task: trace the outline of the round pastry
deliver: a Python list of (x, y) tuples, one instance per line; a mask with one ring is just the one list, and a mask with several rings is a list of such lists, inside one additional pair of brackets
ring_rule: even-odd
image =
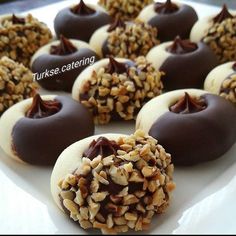
[(72, 143), (91, 135), (94, 133), (94, 126), (91, 115), (84, 106), (70, 98), (64, 96), (48, 95), (40, 97), (40, 95), (36, 94), (33, 99), (27, 99), (16, 104), (6, 111), (2, 116), (0, 120), (0, 134), (4, 134), (4, 138), (0, 138), (0, 145), (7, 155), (13, 158), (13, 159), (35, 165), (50, 165), (54, 164), (61, 152)]
[(150, 62), (151, 62), (156, 69), (164, 72), (165, 74), (162, 80), (166, 91), (184, 88), (202, 88), (205, 79), (207, 75), (214, 67), (218, 65), (217, 58), (208, 46), (201, 42), (197, 43), (194, 43), (188, 40), (182, 40), (177, 36), (173, 42), (167, 42), (155, 47), (151, 49), (146, 58)]
[(31, 61), (31, 68), (34, 73), (35, 80), (44, 88), (50, 90), (61, 90), (71, 92), (72, 87), (75, 80), (80, 73), (88, 66), (93, 64), (98, 58), (97, 54), (94, 52), (88, 44), (82, 41), (76, 40), (69, 40), (61, 35), (60, 41), (55, 41), (48, 44), (38, 50), (33, 57)]
[(118, 57), (134, 59), (139, 56), (145, 56), (151, 48), (160, 43), (157, 39), (157, 29), (145, 23), (139, 21), (131, 22), (124, 22), (120, 19), (116, 18), (114, 22), (110, 25), (104, 26), (95, 31), (90, 40), (90, 45), (96, 52), (100, 57), (106, 57), (111, 55), (115, 57)]
[(33, 81), (33, 75), (31, 71), (22, 64), (20, 64), (6, 57), (2, 57), (0, 60), (0, 116), (1, 116), (3, 112), (16, 103), (24, 99), (34, 96), (35, 92), (37, 89), (37, 85)]
[(219, 14), (210, 16), (205, 18), (203, 18), (196, 22), (191, 32), (190, 37), (193, 42), (197, 42), (202, 41), (208, 45), (214, 52), (221, 63), (227, 62), (229, 61), (236, 60), (236, 12), (229, 12), (226, 5), (224, 5), (223, 8)]
[(164, 212), (170, 203), (171, 192), (176, 187), (172, 180), (172, 176), (174, 167), (171, 163), (171, 156), (165, 150), (156, 140), (149, 136), (145, 136), (141, 130), (130, 136), (117, 134), (106, 134), (89, 137), (73, 144), (63, 151), (57, 161), (52, 173), (51, 180), (51, 190), (53, 197), (59, 208), (67, 214), (71, 219), (79, 224), (82, 228), (87, 229), (93, 228), (99, 229), (105, 234), (125, 233), (130, 229), (139, 231), (148, 229), (153, 216)]
[(228, 62), (217, 67), (210, 72), (207, 77), (204, 84), (204, 89), (212, 93), (219, 95), (232, 102), (236, 104), (236, 62)]
[(32, 56), (40, 47), (48, 43), (52, 39), (52, 35), (48, 27), (44, 23), (40, 22), (30, 14), (24, 17), (20, 16), (20, 17), (16, 16), (14, 15), (4, 15), (0, 16), (0, 59), (2, 56), (6, 56), (14, 60), (22, 63), (28, 67)]
[(153, 99), (143, 107), (137, 117), (136, 126), (137, 129), (143, 129), (147, 133), (158, 140), (171, 154), (174, 165), (193, 165), (199, 163), (216, 159), (223, 155), (236, 142), (236, 125), (235, 121), (236, 115), (236, 110), (234, 105), (230, 102), (217, 95), (209, 94), (206, 91), (193, 89), (189, 89), (185, 90), (178, 90), (166, 93), (158, 97)]
[(144, 8), (140, 13), (137, 18), (151, 25), (152, 26), (157, 28), (158, 32), (158, 39), (162, 42), (174, 40), (177, 35), (184, 39), (188, 39), (192, 28), (195, 23), (198, 19), (198, 17), (195, 11), (191, 6), (184, 4), (173, 2), (170, 0), (166, 0), (166, 2), (157, 2), (150, 5)]
[(154, 2), (152, 1), (154, 0), (99, 0), (99, 4), (104, 7), (113, 18), (119, 17), (124, 20), (131, 20), (135, 19), (143, 8), (148, 5)]
[(59, 11), (55, 18), (54, 23), (54, 28), (56, 33), (58, 37), (62, 34), (68, 38), (72, 38), (77, 39), (88, 42), (90, 38), (94, 31), (95, 31), (102, 26), (110, 23), (112, 18), (107, 14), (105, 10), (97, 5), (85, 4), (83, 0), (80, 0), (79, 4), (68, 7)]
[(156, 70), (149, 64), (147, 62), (144, 57), (140, 57), (133, 61), (126, 59), (115, 59), (111, 57), (108, 59), (103, 59), (95, 63), (94, 65), (87, 68), (79, 75), (74, 84), (72, 90), (72, 96), (75, 100), (79, 100), (83, 104), (90, 110), (93, 115), (95, 123), (101, 124), (105, 124), (113, 120), (130, 120), (134, 119), (137, 113), (144, 103), (150, 99), (158, 95), (162, 92), (162, 83), (160, 79), (162, 75), (162, 73)]

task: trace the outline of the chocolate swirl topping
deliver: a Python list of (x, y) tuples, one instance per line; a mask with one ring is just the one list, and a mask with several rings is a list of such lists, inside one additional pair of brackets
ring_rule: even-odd
[(76, 6), (71, 9), (71, 10), (74, 14), (83, 15), (90, 15), (95, 13), (96, 11), (93, 9), (89, 7), (85, 4), (83, 0), (80, 0), (80, 3), (76, 5)]
[(229, 13), (231, 12), (229, 12), (227, 7), (226, 4), (224, 4), (220, 13), (213, 18), (214, 23), (220, 23), (226, 19), (231, 18), (235, 17)]
[(236, 71), (236, 63), (234, 63), (232, 67), (233, 70)]
[(109, 63), (106, 68), (106, 73), (112, 74), (115, 73), (119, 74), (126, 73), (128, 68), (127, 69), (127, 65), (125, 63), (121, 63), (117, 61), (112, 57), (109, 57)]
[(114, 21), (112, 23), (107, 30), (107, 32), (110, 32), (114, 30), (119, 27), (124, 28), (125, 28), (125, 24), (124, 21), (122, 21), (120, 17), (116, 17)]
[(50, 50), (50, 54), (55, 55), (68, 55), (73, 53), (77, 51), (77, 49), (67, 38), (62, 35), (60, 37), (60, 41), (59, 45), (55, 45), (51, 46)]
[(61, 103), (56, 101), (43, 101), (39, 94), (36, 94), (33, 99), (31, 106), (26, 113), (26, 117), (30, 118), (35, 119), (43, 118), (51, 116), (58, 112), (61, 108)]
[(192, 52), (196, 50), (197, 50), (198, 47), (196, 43), (194, 43), (189, 40), (183, 40), (178, 36), (177, 36), (174, 41), (173, 44), (170, 45), (166, 50), (171, 53), (176, 54), (184, 54)]
[(15, 24), (25, 24), (25, 19), (24, 18), (20, 18), (16, 16), (15, 15), (14, 13), (12, 16), (12, 23)]
[(170, 1), (172, 0), (166, 0), (166, 2), (164, 3), (159, 2), (155, 3), (154, 8), (155, 12), (159, 13), (160, 14), (168, 14), (173, 13), (179, 10), (179, 7), (175, 4)]
[(104, 137), (100, 137), (95, 141), (94, 139), (93, 141), (90, 145), (88, 149), (83, 153), (83, 156), (88, 158), (92, 160), (93, 159), (99, 155), (100, 155), (103, 157), (105, 157), (114, 154), (112, 155), (116, 155), (119, 148), (119, 146), (115, 141), (111, 141)]
[(199, 112), (205, 109), (206, 107), (206, 103), (202, 100), (204, 99), (197, 99), (192, 97), (186, 92), (185, 91), (185, 95), (181, 98), (173, 105), (170, 107), (170, 111), (175, 113), (184, 114), (189, 114)]

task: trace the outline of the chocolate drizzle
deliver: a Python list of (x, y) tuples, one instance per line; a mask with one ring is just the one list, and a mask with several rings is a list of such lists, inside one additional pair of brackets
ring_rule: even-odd
[(122, 21), (120, 17), (116, 17), (114, 21), (112, 23), (107, 30), (107, 32), (110, 32), (114, 30), (119, 27), (121, 28), (125, 28), (125, 24), (124, 21)]
[(12, 16), (12, 23), (15, 24), (25, 24), (25, 19), (24, 18), (20, 18), (16, 16), (15, 15), (14, 13)]
[(39, 94), (36, 94), (33, 99), (31, 106), (26, 113), (26, 117), (34, 119), (38, 119), (47, 117), (51, 116), (56, 113), (61, 109), (61, 105), (59, 102), (55, 101), (43, 101)]
[(198, 99), (191, 97), (186, 91), (185, 94), (181, 99), (180, 97), (179, 101), (170, 107), (170, 111), (175, 113), (184, 114), (189, 114), (199, 112), (205, 109), (206, 109), (206, 104), (202, 99)]
[(83, 154), (83, 156), (88, 158), (92, 160), (93, 159), (99, 155), (100, 155), (103, 157), (105, 157), (114, 154), (112, 155), (116, 155), (118, 148), (119, 150), (119, 146), (115, 141), (111, 141), (104, 137), (99, 137), (96, 142), (94, 139), (93, 141), (89, 146), (89, 147)]
[(231, 18), (233, 18), (233, 15), (229, 14), (231, 13), (229, 12), (227, 7), (226, 4), (224, 4), (220, 13), (213, 18), (214, 23), (220, 23), (226, 19)]
[(71, 10), (74, 14), (83, 15), (90, 15), (95, 13), (96, 11), (93, 9), (89, 7), (85, 4), (83, 0), (80, 0), (80, 3), (76, 5), (76, 6), (71, 9)]
[(68, 55), (73, 53), (77, 51), (78, 50), (67, 38), (62, 35), (60, 37), (60, 41), (59, 45), (55, 45), (51, 46), (50, 50), (50, 54), (55, 55)]
[(196, 50), (197, 50), (198, 47), (196, 43), (194, 43), (189, 40), (183, 40), (178, 36), (177, 36), (174, 41), (166, 50), (171, 53), (176, 54), (184, 54), (192, 52)]
[(117, 61), (112, 57), (109, 57), (109, 63), (106, 68), (106, 73), (112, 74), (115, 73), (119, 74), (126, 73), (127, 71), (127, 65), (125, 63), (121, 63)]
[(175, 4), (170, 1), (172, 0), (166, 0), (166, 2), (164, 3), (159, 2), (155, 3), (154, 8), (155, 12), (159, 13), (160, 14), (168, 14), (173, 13), (179, 10), (179, 7)]

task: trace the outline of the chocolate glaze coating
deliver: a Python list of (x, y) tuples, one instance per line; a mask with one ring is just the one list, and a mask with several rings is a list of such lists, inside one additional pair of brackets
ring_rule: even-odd
[(182, 39), (186, 39), (189, 38), (190, 32), (194, 24), (198, 19), (198, 17), (194, 9), (190, 6), (186, 5), (181, 5), (183, 6), (180, 6), (179, 10), (173, 13), (169, 14), (156, 14), (156, 16), (151, 19), (150, 19), (148, 23), (152, 26), (156, 27), (158, 30), (158, 39), (162, 42), (169, 41), (173, 40), (178, 34)]
[(207, 104), (207, 108), (199, 112), (190, 114), (178, 114), (171, 112), (167, 112), (157, 119), (150, 129), (149, 134), (155, 138), (171, 153), (173, 162), (176, 165), (193, 165), (202, 162), (213, 160), (224, 154), (236, 141), (236, 125), (235, 121), (236, 117), (236, 110), (233, 104), (216, 95), (207, 94), (202, 96)]
[(93, 135), (94, 131), (94, 126), (92, 117), (84, 106), (70, 98), (62, 96), (59, 96), (54, 99), (63, 105), (59, 112), (51, 116), (39, 119), (33, 119), (25, 117), (20, 119), (15, 125), (12, 132), (12, 139), (13, 147), (19, 158), (28, 163), (35, 165), (53, 165), (62, 151), (67, 147), (73, 143), (88, 136)]
[[(32, 69), (33, 73), (42, 73), (47, 70), (49, 71), (58, 67), (61, 69), (64, 65), (70, 64), (73, 62), (79, 61), (83, 59), (84, 58), (90, 58), (94, 56), (95, 58), (94, 62), (98, 60), (99, 58), (96, 53), (89, 49), (85, 48), (80, 49), (74, 53), (67, 55), (56, 55), (46, 54), (42, 55), (35, 59), (32, 65)], [(72, 87), (74, 82), (77, 77), (89, 64), (85, 64), (87, 65), (82, 66), (63, 72), (56, 74), (52, 76), (37, 80), (38, 83), (44, 88), (50, 90), (61, 90), (69, 92), (71, 92)]]
[(202, 88), (205, 79), (208, 73), (214, 68), (218, 65), (218, 61), (216, 57), (209, 47), (200, 41), (197, 45), (198, 45), (198, 49), (190, 53), (182, 54), (181, 55), (175, 54), (171, 54), (165, 61), (160, 68), (160, 70), (165, 72), (163, 79), (164, 89), (167, 91), (178, 89), (187, 88)]
[(100, 27), (110, 23), (111, 21), (111, 17), (107, 14), (105, 12), (97, 11), (93, 14), (89, 15), (78, 15), (73, 13), (70, 8), (66, 8), (60, 11), (59, 11), (55, 18), (54, 23), (54, 28), (57, 36), (58, 38), (60, 34), (62, 34), (68, 38), (77, 39), (88, 42), (92, 34)]

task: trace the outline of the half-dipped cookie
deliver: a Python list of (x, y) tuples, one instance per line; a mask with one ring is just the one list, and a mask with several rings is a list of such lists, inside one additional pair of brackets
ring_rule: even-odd
[(162, 42), (174, 40), (177, 35), (184, 39), (188, 39), (192, 28), (195, 23), (198, 19), (196, 12), (191, 6), (170, 0), (166, 0), (166, 2), (158, 2), (151, 4), (143, 9), (137, 18), (151, 25), (152, 26), (157, 28), (158, 32), (158, 39)]
[(154, 0), (99, 0), (99, 4), (107, 10), (110, 15), (114, 18), (119, 17), (124, 20), (131, 20), (135, 19), (143, 8), (148, 5), (154, 2), (152, 1)]
[(0, 135), (1, 133), (0, 145), (7, 155), (16, 160), (25, 162), (34, 165), (50, 165), (54, 164), (61, 152), (71, 144), (88, 136), (93, 135), (94, 131), (94, 126), (92, 118), (89, 112), (84, 106), (70, 98), (63, 96), (47, 95), (40, 97), (40, 95), (36, 94), (33, 99), (27, 99), (16, 104), (6, 111), (2, 116), (0, 120)]
[(209, 45), (216, 55), (219, 61), (223, 63), (231, 61), (236, 60), (236, 12), (232, 12), (228, 11), (227, 7), (228, 6), (224, 5), (220, 13), (215, 15), (213, 15), (203, 18), (196, 22), (191, 32), (190, 37), (193, 42), (197, 42), (201, 41)]
[(213, 69), (208, 75), (205, 81), (204, 85), (204, 89), (212, 93), (219, 95), (236, 104), (236, 62), (229, 62), (224, 64), (223, 64)]
[(30, 14), (23, 16), (15, 15), (0, 15), (0, 58), (6, 56), (10, 58), (15, 61), (22, 63), (28, 67), (32, 56), (39, 48), (48, 43), (52, 39), (52, 35), (50, 30), (45, 24), (41, 22)]
[(123, 22), (120, 18), (116, 18), (112, 24), (104, 26), (95, 31), (91, 38), (89, 42), (91, 46), (96, 52), (100, 57), (106, 57), (110, 56), (134, 59), (139, 56), (146, 56), (146, 55), (150, 49), (160, 43), (157, 39), (157, 29), (145, 23), (140, 21), (130, 22)]
[(205, 79), (207, 75), (214, 67), (218, 65), (218, 61), (215, 55), (209, 47), (202, 42), (194, 43), (189, 40), (183, 40), (177, 36), (173, 42), (169, 42), (163, 43), (151, 49), (147, 56), (147, 60), (152, 63), (155, 68), (164, 72), (165, 74), (163, 77), (164, 90), (168, 91), (177, 89), (188, 88), (202, 88)]
[(236, 117), (236, 110), (234, 105), (230, 102), (219, 96), (207, 93), (206, 91), (193, 89), (188, 89), (184, 90), (178, 90), (166, 93), (148, 102), (141, 110), (137, 117), (136, 126), (137, 129), (143, 129), (148, 134), (155, 138), (171, 153), (173, 162), (176, 165), (192, 165), (203, 162), (213, 160), (218, 158), (228, 151), (236, 141), (236, 125), (235, 121)]
[(34, 74), (35, 80), (44, 88), (50, 90), (61, 90), (71, 92), (72, 87), (75, 80), (80, 73), (87, 67), (91, 65), (98, 60), (98, 56), (90, 46), (86, 43), (82, 41), (78, 40), (70, 40), (61, 35), (60, 40), (55, 41), (48, 44), (38, 50), (34, 55), (31, 62), (31, 67)]
[(109, 59), (103, 59), (97, 62), (93, 65), (85, 69), (78, 77), (73, 85), (72, 96), (75, 100), (79, 100), (83, 104), (90, 110), (93, 115), (95, 123), (105, 124), (113, 120), (130, 120), (134, 119), (137, 113), (145, 102), (158, 95), (161, 94), (163, 86), (161, 80), (162, 73), (157, 70), (147, 62), (144, 57), (139, 57), (134, 61), (127, 59), (114, 58), (110, 57)]
[(171, 157), (160, 144), (156, 140), (139, 130), (132, 135), (112, 134), (106, 134), (89, 137), (73, 144), (64, 150), (58, 159), (53, 170), (51, 178), (51, 191), (54, 199), (57, 205), (68, 217), (79, 225), (84, 229), (97, 229), (101, 230), (103, 234), (110, 234), (123, 233), (129, 230), (140, 231), (148, 229), (154, 215), (163, 213), (167, 208), (170, 203), (171, 193), (175, 187), (172, 179), (173, 169), (173, 165), (171, 162)]
[(54, 27), (56, 34), (59, 37), (62, 33), (65, 37), (70, 38), (77, 39), (88, 42), (91, 36), (96, 30), (102, 26), (111, 23), (111, 18), (105, 10), (101, 7), (97, 5), (89, 4), (85, 4), (83, 0), (80, 0), (79, 4), (68, 7), (63, 9), (59, 11), (54, 20)]

